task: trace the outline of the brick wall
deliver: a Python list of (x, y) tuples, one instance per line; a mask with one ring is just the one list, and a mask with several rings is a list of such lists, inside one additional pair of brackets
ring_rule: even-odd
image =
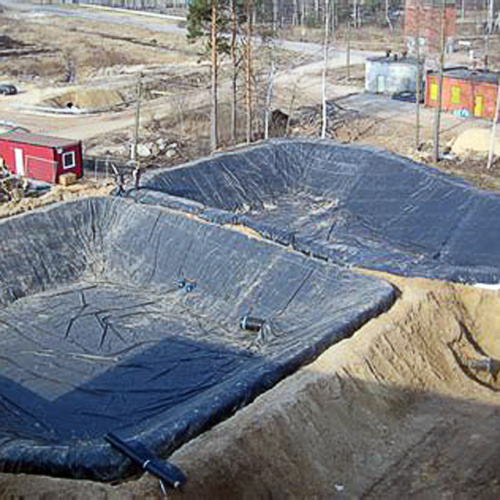
[[(454, 78), (450, 78), (445, 76), (443, 80), (443, 88), (442, 109), (445, 111), (462, 111), (466, 110), (470, 116), (475, 116), (492, 120), (494, 119), (497, 93), (497, 85), (489, 83), (479, 82), (471, 80), (461, 80)], [(437, 101), (431, 98), (433, 84), (437, 85), (437, 75), (427, 75), (426, 82), (425, 105), (429, 107), (437, 107)], [(482, 96), (483, 104), (481, 111), (477, 105), (476, 98)]]
[[(406, 37), (416, 38), (418, 33), (421, 38), (425, 39), (425, 48), (432, 52), (438, 52), (440, 47), (441, 13), (441, 9), (439, 5), (432, 5), (420, 0), (406, 0), (405, 12), (404, 33)], [(445, 10), (445, 36), (447, 40), (455, 38), (457, 29), (456, 24), (456, 10), (454, 5), (446, 5)]]

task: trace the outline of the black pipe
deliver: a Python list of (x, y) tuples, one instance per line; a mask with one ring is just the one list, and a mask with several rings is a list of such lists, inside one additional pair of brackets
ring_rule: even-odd
[(129, 458), (141, 468), (154, 475), (167, 485), (176, 489), (180, 488), (185, 484), (186, 480), (185, 474), (179, 468), (168, 462), (162, 461), (155, 456), (145, 447), (142, 444), (138, 443), (133, 446), (125, 442), (110, 431), (104, 438), (114, 447), (123, 454)]
[(265, 320), (259, 318), (248, 316), (243, 316), (240, 320), (240, 326), (243, 330), (256, 331), (260, 331), (262, 328), (265, 322)]

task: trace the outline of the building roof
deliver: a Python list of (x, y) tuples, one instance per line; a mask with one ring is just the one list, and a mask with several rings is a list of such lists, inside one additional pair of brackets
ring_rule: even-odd
[(375, 62), (391, 64), (408, 64), (417, 65), (417, 60), (413, 57), (403, 56), (398, 54), (395, 59), (395, 54), (392, 54), (388, 56), (379, 56), (371, 57), (367, 58), (368, 61)]
[(15, 142), (48, 147), (54, 148), (63, 147), (76, 144), (80, 141), (77, 140), (31, 133), (23, 131), (14, 130), (0, 135), (0, 140), (6, 140), (11, 142)]
[[(444, 68), (444, 77), (452, 78), (462, 80), (470, 80), (487, 83), (498, 84), (500, 81), (500, 72), (495, 72), (487, 70), (481, 69), (470, 69), (466, 67), (454, 67), (450, 68)], [(428, 73), (433, 75), (437, 73), (436, 71), (432, 71)]]

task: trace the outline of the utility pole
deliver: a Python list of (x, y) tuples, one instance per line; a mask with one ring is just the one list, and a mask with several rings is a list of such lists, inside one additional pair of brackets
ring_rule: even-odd
[(487, 168), (488, 170), (492, 167), (494, 150), (496, 135), (496, 126), (499, 119), (500, 109), (500, 78), (497, 78), (497, 95), (496, 102), (495, 113), (491, 130), (488, 159)]
[(326, 139), (327, 121), (327, 110), (326, 87), (328, 60), (329, 32), (329, 21), (330, 17), (329, 6), (329, 0), (325, 0), (325, 21), (324, 44), (324, 62), (322, 78), (322, 125), (321, 138)]
[(211, 47), (211, 96), (210, 119), (210, 145), (211, 153), (218, 149), (218, 126), (217, 121), (218, 117), (217, 108), (217, 47), (217, 22), (218, 18), (217, 5), (217, 0), (211, 0), (211, 23), (210, 27)]
[(444, 62), (445, 45), (446, 35), (446, 15), (445, 0), (441, 0), (441, 17), (439, 60), (438, 79), (438, 103), (435, 111), (434, 130), (434, 141), (433, 160), (438, 163), (439, 159), (439, 145), (440, 123), (440, 119), (442, 103), (442, 90), (443, 84)]

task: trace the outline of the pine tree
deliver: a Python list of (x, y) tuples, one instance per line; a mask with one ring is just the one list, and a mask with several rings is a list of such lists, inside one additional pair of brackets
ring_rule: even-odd
[(218, 62), (221, 55), (230, 53), (230, 46), (226, 34), (229, 23), (230, 17), (227, 0), (193, 0), (190, 4), (187, 19), (187, 39), (193, 41), (202, 38), (206, 40), (205, 47), (206, 53), (210, 54), (211, 85), (210, 124), (210, 141), (211, 151), (215, 151), (218, 147), (218, 99), (217, 95), (218, 85)]

